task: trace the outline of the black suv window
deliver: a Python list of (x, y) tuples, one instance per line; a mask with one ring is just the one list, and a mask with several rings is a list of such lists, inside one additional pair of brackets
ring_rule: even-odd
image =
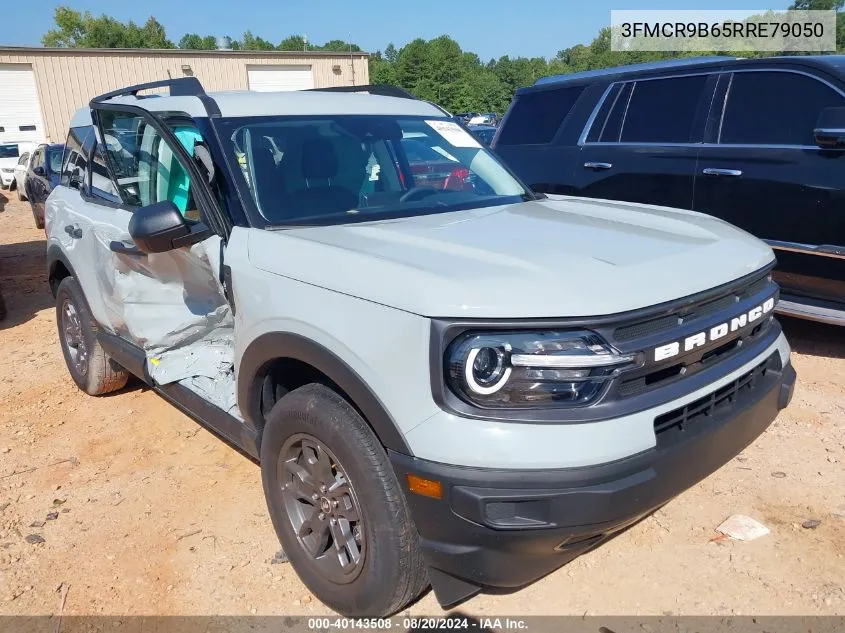
[(765, 72), (740, 72), (734, 74), (730, 86), (720, 134), (720, 144), (735, 144), (804, 145), (814, 146), (813, 129), (823, 108), (845, 106), (842, 96), (831, 87), (809, 76), (788, 72)]
[(623, 142), (669, 143), (687, 143), (697, 140), (692, 138), (693, 127), (701, 97), (707, 81), (706, 74), (684, 77), (636, 82), (629, 100), (620, 139)]
[(92, 126), (70, 128), (65, 146), (61, 174), (61, 184), (66, 186), (70, 185), (72, 175), (74, 175), (74, 185), (77, 189), (85, 180), (85, 174), (87, 166), (87, 159), (94, 142), (94, 135)]
[(498, 145), (542, 144), (550, 142), (583, 91), (583, 85), (529, 93), (518, 96), (497, 141)]

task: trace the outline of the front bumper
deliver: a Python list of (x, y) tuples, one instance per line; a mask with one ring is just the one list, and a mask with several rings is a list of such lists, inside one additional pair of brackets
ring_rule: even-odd
[[(479, 591), (481, 587), (514, 588), (533, 582), (633, 524), (725, 464), (760, 435), (791, 400), (797, 374), (789, 363), (783, 366), (775, 353), (754, 377), (750, 387), (715, 391), (709, 412), (687, 420), (683, 429), (674, 427), (659, 436), (655, 448), (615, 462), (589, 467), (542, 470), (498, 470), (452, 466), (391, 452), (391, 461), (405, 491), (427, 560), (434, 590), (442, 606), (449, 606)], [(407, 488), (408, 473), (441, 482), (444, 496), (439, 500), (412, 493)], [(681, 409), (694, 410), (695, 402)]]

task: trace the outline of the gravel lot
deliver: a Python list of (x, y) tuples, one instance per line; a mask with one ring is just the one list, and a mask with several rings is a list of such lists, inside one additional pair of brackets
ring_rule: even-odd
[[(0, 520), (0, 614), (46, 614), (58, 612), (62, 585), (67, 590), (64, 614), (322, 614), (330, 612), (307, 592), (289, 565), (271, 563), (279, 547), (265, 509), (258, 467), (136, 382), (115, 395), (92, 399), (76, 389), (67, 373), (58, 345), (53, 302), (45, 281), (43, 232), (35, 229), (29, 207), (5, 191), (0, 193), (0, 282), (9, 313), (0, 330)], [(589, 614), (845, 614), (845, 330), (784, 319), (800, 381), (792, 405), (757, 442), (727, 466), (618, 538), (516, 594), (478, 596), (460, 608), (470, 615)], [(753, 542), (713, 541), (716, 526), (733, 513), (747, 514), (768, 526), (772, 533)], [(430, 591), (410, 609), (417, 614), (442, 613)], [(812, 518), (821, 522), (812, 530), (801, 525)]]

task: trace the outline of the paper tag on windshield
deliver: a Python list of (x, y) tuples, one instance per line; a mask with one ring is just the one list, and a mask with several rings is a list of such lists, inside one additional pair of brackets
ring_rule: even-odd
[(481, 146), (475, 138), (463, 129), (456, 123), (450, 121), (432, 120), (426, 120), (425, 122), (448, 142), (455, 147), (480, 148)]

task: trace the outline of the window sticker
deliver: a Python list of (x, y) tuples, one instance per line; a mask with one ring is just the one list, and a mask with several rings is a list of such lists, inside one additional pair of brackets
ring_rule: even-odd
[(454, 147), (481, 148), (481, 146), (475, 138), (463, 129), (456, 123), (451, 121), (433, 120), (428, 120), (424, 121)]

